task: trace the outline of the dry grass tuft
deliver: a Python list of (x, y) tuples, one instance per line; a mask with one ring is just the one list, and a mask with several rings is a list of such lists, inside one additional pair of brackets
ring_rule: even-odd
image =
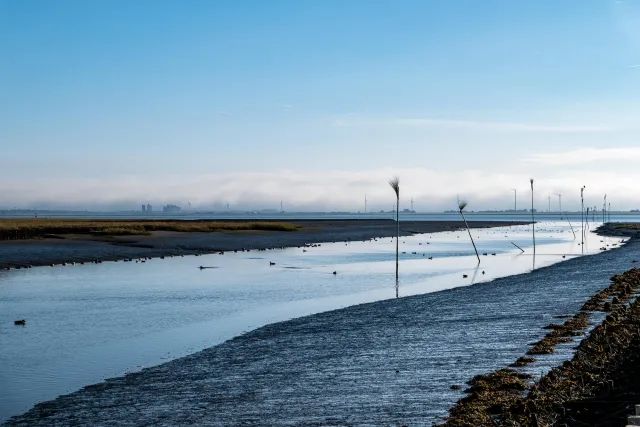
[(455, 407), (451, 409), (449, 417), (443, 426), (469, 426), (492, 425), (492, 417), (505, 411), (509, 408), (513, 401), (521, 397), (523, 393), (531, 387), (528, 381), (532, 376), (510, 369), (503, 369), (487, 374), (476, 376), (468, 382), (470, 388), (464, 391), (471, 393), (466, 397), (461, 399)]
[(542, 329), (550, 329), (551, 331), (546, 336), (536, 343), (534, 345), (527, 353), (529, 355), (533, 355), (550, 354), (554, 352), (557, 345), (561, 343), (566, 343), (572, 341), (572, 337), (581, 335), (588, 325), (589, 313), (584, 312), (580, 312), (562, 324), (549, 324)]
[(400, 177), (396, 176), (394, 178), (389, 181), (389, 185), (391, 186), (395, 193), (398, 198), (399, 198), (400, 188), (399, 184), (400, 182), (399, 178)]
[(509, 366), (514, 367), (521, 367), (526, 366), (536, 361), (536, 359), (531, 357), (520, 357), (514, 363)]

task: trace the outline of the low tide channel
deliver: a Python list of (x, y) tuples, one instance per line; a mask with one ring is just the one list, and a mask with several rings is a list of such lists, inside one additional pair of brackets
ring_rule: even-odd
[[(0, 272), (0, 422), (25, 411), (38, 402), (51, 399), (105, 379), (159, 364), (218, 344), (240, 334), (270, 323), (353, 305), (404, 296), (429, 293), (525, 272), (575, 257), (599, 252), (601, 247), (611, 248), (621, 244), (621, 238), (605, 238), (588, 233), (585, 245), (580, 245), (580, 232), (576, 229), (577, 240), (567, 225), (557, 221), (536, 224), (537, 256), (532, 256), (531, 225), (472, 230), (481, 258), (479, 267), (466, 231), (416, 235), (400, 239), (400, 284), (395, 288), (395, 242), (389, 238), (360, 242), (334, 242), (306, 248), (295, 248), (149, 260), (144, 263), (112, 263), (38, 268)], [(13, 320), (25, 318), (26, 326), (13, 326)]]

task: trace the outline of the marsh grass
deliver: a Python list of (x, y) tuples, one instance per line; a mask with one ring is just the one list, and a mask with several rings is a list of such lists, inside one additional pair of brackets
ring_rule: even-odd
[(537, 358), (529, 357), (520, 357), (515, 362), (508, 366), (513, 367), (523, 367), (535, 362)]
[(451, 409), (449, 417), (442, 425), (451, 427), (484, 426), (490, 426), (494, 425), (492, 421), (494, 414), (505, 412), (513, 402), (523, 395), (530, 388), (529, 381), (533, 376), (511, 369), (502, 369), (488, 374), (478, 375), (468, 381), (469, 388), (464, 391), (469, 395), (458, 401), (458, 404)]
[(619, 223), (617, 224), (613, 224), (613, 228), (618, 229), (627, 229), (640, 230), (640, 223)]
[(531, 349), (526, 353), (529, 355), (535, 355), (550, 354), (554, 353), (556, 346), (561, 343), (567, 343), (573, 341), (572, 337), (580, 336), (588, 326), (589, 314), (585, 312), (580, 312), (562, 324), (549, 324), (542, 329), (552, 330), (539, 341), (535, 343)]
[(6, 219), (0, 220), (0, 240), (8, 240), (38, 238), (53, 234), (81, 234), (107, 236), (140, 235), (147, 235), (155, 231), (190, 232), (250, 231), (296, 231), (301, 227), (289, 223), (270, 221), (233, 221), (179, 220), (116, 220), (28, 218), (30, 219)]

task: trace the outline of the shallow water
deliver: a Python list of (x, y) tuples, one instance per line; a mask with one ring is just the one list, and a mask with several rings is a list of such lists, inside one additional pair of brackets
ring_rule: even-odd
[[(294, 248), (281, 250), (152, 260), (145, 263), (109, 263), (0, 272), (0, 384), (0, 420), (24, 411), (38, 401), (47, 400), (100, 380), (161, 363), (211, 346), (265, 324), (337, 308), (395, 297), (395, 241), (387, 238), (369, 242), (332, 243), (306, 249)], [(466, 231), (422, 235), (400, 238), (401, 255), (399, 296), (427, 293), (529, 271), (534, 267), (531, 245), (531, 226), (471, 230), (482, 258), (479, 268)], [(537, 251), (535, 269), (584, 253), (583, 248), (565, 224), (542, 223), (536, 226)], [(620, 240), (589, 235), (584, 254), (599, 252), (600, 246), (617, 244)], [(13, 326), (13, 319), (27, 318), (27, 327)], [(510, 242), (520, 245), (526, 251), (523, 255)], [(200, 265), (219, 268), (199, 270)]]

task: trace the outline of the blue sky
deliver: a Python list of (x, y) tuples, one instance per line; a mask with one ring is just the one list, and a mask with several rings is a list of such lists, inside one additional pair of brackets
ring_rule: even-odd
[(587, 186), (599, 200), (606, 191), (626, 209), (640, 206), (633, 184), (638, 181), (640, 121), (640, 0), (344, 1), (70, 1), (0, 0), (0, 205), (45, 206), (55, 203), (88, 206), (137, 206), (139, 200), (185, 203), (187, 199), (204, 206), (228, 202), (243, 207), (270, 205), (284, 196), (294, 208), (356, 209), (363, 193), (385, 208), (388, 202), (387, 176), (399, 173), (406, 189), (424, 210), (448, 208), (457, 193), (467, 194), (472, 208), (502, 207), (512, 197), (509, 188), (528, 185), (528, 176), (535, 176), (543, 200), (549, 192), (577, 193), (563, 199), (568, 207), (577, 202), (581, 184)]

